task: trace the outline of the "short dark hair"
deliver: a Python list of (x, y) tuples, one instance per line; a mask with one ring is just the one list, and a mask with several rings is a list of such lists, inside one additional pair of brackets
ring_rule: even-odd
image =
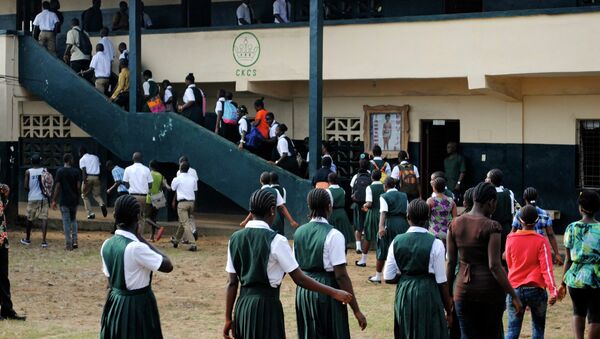
[(375, 145), (372, 150), (373, 155), (376, 156), (381, 156), (382, 154), (382, 150), (380, 146), (379, 145)]
[(50, 9), (50, 2), (48, 1), (44, 1), (42, 4), (42, 8), (45, 9)]
[(288, 127), (284, 124), (280, 124), (276, 127), (279, 129), (280, 129), (280, 131), (284, 133), (288, 131)]
[(435, 191), (439, 193), (443, 193), (445, 191), (446, 185), (446, 181), (445, 179), (441, 177), (438, 177), (433, 180), (432, 181), (432, 185)]
[(390, 189), (395, 187), (396, 183), (396, 180), (390, 176), (388, 176), (384, 181), (384, 186)]
[(371, 179), (374, 181), (380, 181), (382, 176), (381, 172), (377, 170), (376, 170), (374, 171), (373, 171), (371, 175)]
[(96, 46), (96, 51), (104, 51), (104, 45), (102, 43), (98, 43)]
[(41, 161), (41, 156), (38, 154), (36, 153), (31, 156), (31, 164), (34, 165), (40, 165)]
[(401, 150), (399, 153), (398, 158), (399, 156), (399, 160), (406, 160), (410, 157), (408, 157), (408, 153), (404, 150)]
[(271, 180), (270, 172), (265, 172), (261, 173), (260, 177), (259, 181), (260, 179), (261, 184), (266, 185), (270, 184)]
[(428, 223), (430, 218), (430, 209), (428, 204), (424, 201), (420, 199), (414, 199), (409, 203), (407, 213), (408, 220), (415, 226), (425, 227)]
[(338, 183), (338, 177), (337, 173), (333, 172), (328, 174), (328, 180), (329, 184), (330, 184), (334, 185)]
[(186, 173), (188, 172), (190, 167), (189, 162), (185, 161), (180, 164), (180, 170), (182, 173)]
[(71, 20), (71, 25), (74, 26), (79, 26), (80, 23), (79, 20), (80, 19), (74, 18), (72, 19)]
[(490, 180), (490, 181), (494, 186), (498, 187), (502, 184), (503, 178), (503, 172), (499, 169), (495, 168), (489, 171), (487, 176)]
[(270, 182), (272, 185), (279, 184), (279, 177), (277, 173), (275, 172), (270, 172)]
[(194, 73), (188, 73), (188, 74), (185, 78), (185, 80), (192, 82), (192, 83), (195, 82), (195, 78), (193, 74)]
[(144, 70), (142, 74), (144, 76), (148, 76), (146, 77), (152, 78), (152, 72), (149, 70)]
[(262, 97), (260, 98), (256, 100), (255, 99), (254, 106), (257, 107), (264, 108), (264, 97)]
[(63, 162), (66, 163), (72, 163), (73, 159), (73, 155), (70, 153), (65, 153), (63, 156)]
[(332, 159), (329, 157), (323, 157), (322, 160), (322, 167), (326, 168), (330, 168), (332, 165)]
[(100, 32), (101, 36), (107, 36), (109, 35), (109, 31), (108, 27), (105, 26), (101, 28)]
[[(149, 167), (154, 170), (156, 170), (158, 166), (158, 162), (155, 160), (151, 160), (149, 163)], [(189, 164), (188, 165), (189, 167)]]
[(436, 171), (432, 173), (431, 176), (434, 179), (440, 177), (446, 179), (446, 176), (444, 172), (442, 171)]
[(274, 113), (272, 112), (268, 112), (265, 117), (265, 118), (274, 119)]
[(585, 214), (589, 215), (593, 215), (597, 213), (600, 208), (600, 196), (597, 192), (590, 190), (585, 190), (580, 193), (580, 195), (578, 199), (578, 203), (581, 209)]
[(106, 168), (108, 169), (112, 169), (115, 165), (113, 161), (111, 160), (107, 160), (105, 164)]

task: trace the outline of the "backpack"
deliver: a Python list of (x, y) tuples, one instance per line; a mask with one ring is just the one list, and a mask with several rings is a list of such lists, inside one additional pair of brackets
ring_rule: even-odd
[(42, 193), (46, 198), (50, 199), (52, 195), (53, 186), (54, 184), (54, 180), (52, 174), (45, 168), (44, 168), (41, 175), (39, 176), (40, 186)]
[(288, 149), (289, 153), (288, 156), (291, 157), (295, 157), (297, 154), (297, 150), (296, 152), (295, 146), (289, 137), (285, 136), (284, 139), (287, 141), (288, 145)]
[(387, 177), (388, 176), (386, 170), (385, 170), (387, 166), (389, 166), (390, 165), (386, 162), (385, 161), (380, 169), (379, 167), (375, 161), (376, 160), (371, 160), (371, 164), (374, 168), (376, 170), (381, 172), (381, 177), (380, 182), (384, 184), (385, 180)]
[(85, 55), (91, 55), (92, 51), (92, 45), (90, 40), (87, 34), (85, 34), (83, 30), (78, 29), (74, 28), (78, 33), (78, 39), (77, 48)]
[(400, 172), (400, 190), (408, 195), (413, 196), (418, 195), (418, 181), (414, 170), (414, 166), (411, 164), (407, 164), (403, 165), (401, 164), (397, 166), (399, 166)]
[(228, 124), (237, 125), (237, 107), (233, 104), (232, 100), (225, 100), (223, 103), (223, 116), (222, 118), (224, 123)]
[(356, 179), (352, 188), (352, 193), (351, 197), (354, 202), (364, 202), (366, 199), (366, 189), (372, 182), (369, 173), (359, 173)]
[(260, 131), (255, 127), (250, 124), (249, 125), (250, 131), (247, 133), (245, 138), (246, 140), (245, 147), (249, 149), (256, 150), (261, 146), (264, 141), (264, 138)]

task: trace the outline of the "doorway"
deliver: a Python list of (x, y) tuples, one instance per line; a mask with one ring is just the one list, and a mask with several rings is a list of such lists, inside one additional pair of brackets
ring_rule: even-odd
[(420, 158), (421, 160), (420, 173), (422, 189), (425, 198), (430, 196), (432, 192), (429, 179), (431, 174), (436, 171), (444, 171), (444, 160), (447, 154), (446, 149), (447, 144), (452, 141), (460, 143), (460, 120), (421, 120), (420, 133)]
[(42, 0), (17, 0), (16, 4), (17, 10), (16, 17), (16, 30), (25, 32), (25, 34), (31, 34), (32, 30), (32, 23), (34, 19), (36, 14), (40, 13), (42, 9)]

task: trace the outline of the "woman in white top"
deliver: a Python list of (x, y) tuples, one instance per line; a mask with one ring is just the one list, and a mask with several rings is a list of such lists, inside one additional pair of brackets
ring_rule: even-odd
[(178, 111), (185, 117), (195, 122), (201, 126), (205, 125), (204, 109), (204, 105), (205, 97), (202, 91), (196, 87), (195, 82), (195, 78), (193, 73), (189, 73), (185, 79), (185, 83), (187, 87), (185, 91), (183, 96), (183, 100), (184, 104), (178, 106)]
[(277, 146), (273, 155), (273, 158), (277, 160), (275, 160), (275, 164), (282, 168), (287, 170), (295, 174), (298, 173), (298, 164), (296, 160), (296, 152), (295, 147), (293, 143), (284, 133), (288, 130), (286, 124), (281, 124), (277, 126)]

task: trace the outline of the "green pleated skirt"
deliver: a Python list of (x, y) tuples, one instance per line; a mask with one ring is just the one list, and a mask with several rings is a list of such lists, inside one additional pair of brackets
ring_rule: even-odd
[[(296, 300), (296, 309), (298, 332), (298, 339), (346, 339), (350, 337), (347, 306), (336, 300), (324, 294), (297, 287)], [(339, 288), (333, 272), (304, 272), (309, 276), (321, 283), (335, 288)]]
[(448, 338), (448, 331), (443, 304), (435, 278), (431, 273), (426, 275), (414, 276), (401, 275), (396, 291), (394, 322), (394, 331), (395, 339), (405, 338), (408, 339), (444, 339)]
[(353, 223), (354, 227), (357, 231), (362, 232), (364, 229), (365, 220), (366, 216), (366, 212), (361, 211), (362, 204), (354, 202), (351, 206), (351, 208), (353, 212)]
[(354, 242), (354, 230), (349, 220), (344, 208), (334, 208), (330, 216), (328, 221), (332, 226), (343, 234), (345, 238), (346, 244), (350, 244), (350, 243)]
[(368, 241), (373, 241), (377, 240), (378, 236), (379, 222), (380, 213), (379, 209), (375, 209), (371, 208), (366, 212), (365, 223), (364, 234), (364, 238)]
[(409, 226), (405, 217), (401, 216), (388, 216), (385, 223), (386, 227), (386, 233), (382, 238), (378, 238), (377, 240), (376, 259), (385, 261), (387, 258), (389, 247), (394, 239), (397, 235), (405, 233), (408, 229)]
[(285, 338), (285, 330), (283, 309), (279, 297), (279, 289), (267, 287), (241, 287), (240, 294), (235, 304), (234, 315), (235, 339), (278, 339)]
[(100, 338), (163, 338), (162, 334), (158, 309), (155, 297), (150, 286), (144, 288), (130, 291), (117, 289), (113, 288), (109, 293), (103, 312), (101, 320), (101, 325)]

